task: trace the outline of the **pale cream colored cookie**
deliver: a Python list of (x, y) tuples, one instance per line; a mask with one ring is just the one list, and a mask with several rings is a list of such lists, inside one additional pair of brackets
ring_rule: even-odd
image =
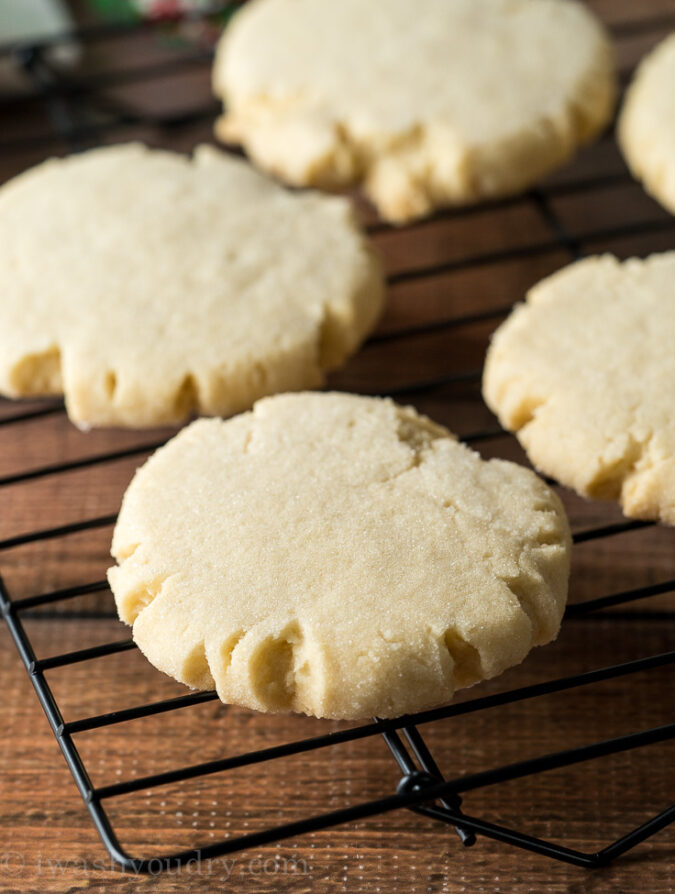
[(610, 255), (589, 258), (566, 267), (534, 287), (495, 334), (487, 356), (483, 382), (484, 398), (506, 428), (514, 430), (535, 466), (585, 496), (619, 500), (626, 516), (675, 524), (675, 266), (675, 251), (642, 259), (634, 258), (622, 263)]
[(654, 49), (641, 63), (629, 88), (620, 117), (618, 130), (619, 140), (624, 156), (635, 177), (642, 181), (647, 191), (665, 207), (675, 214), (675, 32)]
[(383, 217), (399, 222), (426, 215), (437, 206), (468, 203), (521, 191), (569, 159), (578, 146), (596, 136), (610, 118), (616, 93), (612, 57), (607, 35), (585, 5), (569, 0), (414, 0), (251, 0), (236, 15), (219, 44), (213, 78), (215, 93), (225, 101), (226, 113), (217, 123), (216, 134), (226, 142), (242, 143), (257, 164), (291, 183), (337, 188), (360, 180)]
[(484, 461), (440, 426), (388, 400), (331, 393), (307, 393), (262, 399), (252, 410), (229, 421), (200, 419), (151, 456), (128, 487), (114, 534), (112, 552), (119, 564), (108, 571), (121, 619), (132, 625), (135, 642), (158, 669), (200, 690), (216, 687), (221, 700), (269, 712), (296, 711), (334, 719), (400, 715), (450, 700), (454, 690), (494, 676), (523, 659), (532, 646), (550, 641), (557, 633), (566, 600), (570, 539), (564, 512), (555, 494), (531, 471), (503, 460)]
[(0, 197), (0, 392), (12, 397), (64, 393), (69, 416), (79, 425), (147, 426), (181, 421), (192, 413), (227, 415), (246, 409), (261, 395), (322, 385), (324, 371), (343, 363), (373, 325), (383, 302), (382, 272), (354, 219), (348, 201), (315, 193), (292, 194), (258, 173), (246, 163), (203, 145), (191, 158), (130, 143), (44, 163), (2, 186)]

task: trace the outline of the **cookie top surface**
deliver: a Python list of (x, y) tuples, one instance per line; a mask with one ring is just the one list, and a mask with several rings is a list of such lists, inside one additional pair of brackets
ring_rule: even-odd
[(224, 701), (271, 712), (292, 710), (325, 717), (393, 716), (446, 702), (457, 688), (491, 677), (522, 660), (531, 647), (556, 636), (566, 599), (570, 532), (557, 496), (531, 471), (503, 460), (484, 461), (443, 428), (388, 400), (327, 393), (307, 393), (262, 399), (250, 412), (229, 420), (198, 420), (179, 434), (140, 468), (126, 493), (113, 538), (112, 552), (118, 563), (108, 574), (121, 618), (132, 625), (135, 642), (155, 666), (192, 687), (216, 689)]
[(204, 145), (191, 158), (131, 143), (46, 162), (0, 188), (0, 391), (13, 397), (45, 393), (64, 393), (70, 418), (81, 424), (145, 426), (180, 421), (192, 412), (225, 415), (249, 408), (261, 395), (320, 386), (324, 371), (342, 362), (372, 326), (381, 306), (383, 291), (381, 272), (344, 199), (314, 193), (292, 194), (256, 172), (250, 165)]
[(531, 460), (540, 469), (587, 496), (620, 500), (625, 515), (675, 524), (675, 292), (675, 251), (642, 259), (634, 258), (622, 263), (610, 255), (594, 257), (570, 265), (536, 285), (495, 334), (486, 361), (482, 392), (504, 426), (516, 431)]
[(570, 157), (576, 145), (595, 135), (611, 115), (615, 89), (610, 45), (604, 31), (584, 5), (568, 0), (364, 0), (252, 0), (237, 14), (221, 39), (214, 70), (214, 91), (225, 100), (226, 112), (216, 129), (224, 141), (241, 142), (257, 163), (293, 183), (333, 186), (364, 179), (367, 191), (383, 216), (399, 222), (423, 215), (438, 205), (469, 202), (521, 190)]
[(654, 49), (641, 63), (629, 88), (619, 121), (619, 142), (627, 162), (635, 176), (643, 182), (646, 189), (675, 215), (675, 32)]

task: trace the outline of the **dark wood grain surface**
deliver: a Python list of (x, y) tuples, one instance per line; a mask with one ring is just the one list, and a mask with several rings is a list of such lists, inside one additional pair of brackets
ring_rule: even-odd
[[(126, 876), (114, 868), (88, 816), (5, 628), (0, 626), (1, 703), (0, 892), (135, 891), (357, 892), (568, 892), (574, 894), (674, 892), (672, 827), (605, 869), (587, 872), (481, 838), (471, 850), (462, 847), (453, 831), (404, 810), (149, 877)], [(389, 392), (458, 372), (480, 370), (489, 334), (530, 285), (570, 260), (575, 244), (585, 253), (613, 251), (622, 257), (675, 247), (675, 222), (629, 179), (610, 134), (545, 184), (545, 199), (569, 236), (563, 244), (541, 205), (530, 196), (436, 218), (402, 230), (381, 228), (365, 205), (360, 208), (391, 274), (388, 305), (377, 334), (329, 385), (368, 393)], [(218, 840), (394, 793), (399, 771), (381, 738), (372, 738), (116, 799), (109, 809), (122, 843), (135, 856), (149, 856)], [(672, 673), (664, 669), (426, 725), (422, 729), (443, 772), (453, 777), (671, 721), (675, 689)], [(673, 802), (673, 747), (662, 744), (472, 792), (464, 801), (468, 813), (586, 851), (606, 845)], [(115, 512), (134, 469), (148, 453), (143, 448), (172, 432), (78, 431), (59, 413), (0, 427), (0, 479), (59, 463), (138, 447), (136, 454), (60, 474), (48, 474), (0, 487), (0, 539)], [(76, 742), (96, 786), (341, 729), (342, 724), (302, 717), (269, 717), (213, 702), (76, 736)], [(115, 83), (81, 121), (86, 144), (136, 138), (185, 151), (211, 135), (208, 64), (197, 61), (170, 73)], [(665, 651), (673, 646), (672, 593), (621, 606), (621, 610), (567, 621), (556, 644), (535, 651), (523, 665), (463, 696), (469, 698)], [(570, 600), (577, 601), (675, 578), (675, 531), (651, 527), (575, 546)], [(133, 651), (49, 672), (48, 678), (67, 721), (183, 693)], [(13, 599), (101, 579), (109, 562), (110, 526), (1, 551), (0, 569)], [(104, 592), (33, 614), (25, 624), (40, 658), (129, 636), (114, 616), (111, 594)], [(0, 176), (3, 180), (50, 154), (68, 151), (62, 139), (51, 139), (48, 110), (41, 101), (14, 99), (0, 111)], [(624, 79), (641, 55), (675, 26), (675, 3), (664, 0), (597, 0), (592, 4), (613, 28)], [(405, 398), (463, 436), (497, 424), (480, 400), (477, 377), (464, 382), (412, 392)], [(101, 75), (171, 61), (187, 50), (149, 34), (88, 47), (84, 64)], [(576, 531), (622, 519), (614, 505), (586, 502), (558, 487)], [(526, 461), (515, 440), (503, 434), (476, 444), (483, 455)], [(164, 126), (108, 127), (111, 107), (165, 118)], [(489, 318), (425, 333), (423, 325), (493, 310)], [(0, 401), (0, 421), (43, 404)], [(414, 325), (419, 334), (394, 337)]]

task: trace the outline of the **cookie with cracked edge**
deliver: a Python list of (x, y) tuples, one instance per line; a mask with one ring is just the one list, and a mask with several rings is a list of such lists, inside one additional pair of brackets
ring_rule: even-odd
[(126, 493), (113, 538), (112, 553), (118, 564), (107, 572), (121, 619), (132, 626), (135, 642), (153, 665), (192, 688), (216, 688), (221, 700), (266, 712), (296, 711), (327, 718), (392, 717), (447, 702), (455, 690), (494, 676), (523, 659), (531, 648), (556, 637), (566, 601), (570, 546), (569, 528), (559, 499), (533, 472), (505, 460), (484, 461), (443, 427), (389, 400), (331, 393), (306, 393), (263, 399), (251, 411), (230, 420), (199, 420), (185, 429), (141, 466)]
[(257, 164), (292, 184), (337, 188), (361, 181), (382, 217), (398, 223), (425, 216), (437, 207), (470, 203), (521, 192), (570, 159), (578, 146), (597, 136), (611, 118), (617, 89), (610, 41), (602, 26), (583, 4), (567, 0), (343, 0), (251, 0), (236, 14), (219, 43), (213, 75), (214, 92), (225, 102), (225, 113), (216, 124), (216, 135), (225, 142), (240, 143)]
[(208, 146), (198, 147), (192, 158), (129, 143), (45, 162), (0, 188), (0, 392), (11, 397), (64, 393), (70, 419), (83, 427), (107, 425), (138, 427), (179, 422), (192, 414), (229, 415), (248, 408), (263, 395), (321, 386), (325, 371), (340, 365), (358, 346), (376, 320), (383, 302), (383, 280), (379, 265), (346, 200), (317, 193), (292, 194), (241, 161)]
[(622, 262), (609, 255), (588, 258), (568, 266), (537, 284), (495, 333), (486, 360), (483, 381), (483, 397), (505, 427), (514, 431), (535, 466), (586, 497), (619, 500), (626, 516), (675, 524), (675, 292), (675, 251)]
[(675, 86), (675, 31), (642, 60), (628, 90), (619, 120), (618, 133), (619, 143), (625, 158), (634, 176), (642, 182), (646, 190), (666, 208), (675, 214)]

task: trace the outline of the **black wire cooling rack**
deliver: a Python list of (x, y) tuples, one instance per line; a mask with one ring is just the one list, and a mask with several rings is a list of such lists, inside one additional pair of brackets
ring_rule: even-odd
[[(670, 665), (675, 661), (675, 650), (482, 697), (394, 720), (378, 720), (352, 728), (99, 787), (94, 785), (74, 739), (80, 733), (215, 700), (214, 692), (198, 692), (66, 722), (45, 674), (50, 671), (136, 648), (128, 638), (40, 660), (21, 620), (28, 612), (108, 589), (104, 580), (22, 598), (14, 598), (0, 580), (0, 609), (51, 727), (93, 821), (111, 857), (126, 869), (139, 873), (173, 868), (195, 859), (207, 859), (406, 807), (454, 828), (465, 847), (474, 844), (478, 835), (585, 868), (605, 865), (675, 820), (675, 806), (664, 810), (598, 851), (584, 852), (465, 814), (461, 808), (461, 793), (663, 742), (675, 737), (675, 722), (451, 779), (444, 779), (419, 728), (439, 720), (466, 715), (502, 705), (531, 700)], [(130, 855), (121, 845), (105, 805), (120, 796), (253, 765), (263, 770), (268, 762), (375, 736), (383, 736), (402, 774), (396, 791), (391, 795), (254, 832), (151, 858)], [(99, 25), (47, 40), (0, 47), (0, 56), (14, 55), (32, 84), (32, 98), (43, 102), (51, 124), (51, 131), (0, 139), (0, 152), (37, 150), (56, 141), (72, 152), (113, 138), (127, 126), (144, 125), (173, 133), (194, 122), (212, 118), (218, 107), (210, 100), (202, 107), (165, 115), (138, 113), (102, 94), (106, 89), (210, 64), (211, 50), (189, 46), (171, 61), (108, 72), (79, 81), (51, 64), (47, 52), (53, 44), (73, 42), (86, 45), (101, 40), (124, 40), (159, 23)], [(537, 189), (527, 197), (548, 229), (549, 237), (524, 247), (467, 257), (390, 276), (391, 284), (472, 266), (484, 265), (561, 248), (572, 257), (581, 257), (580, 242), (568, 233), (554, 207), (553, 198), (629, 181), (627, 173), (607, 173)], [(146, 453), (159, 445), (161, 441), (0, 477), (0, 487)], [(568, 606), (566, 620), (675, 590), (675, 579), (598, 597)], [(25, 544), (52, 540), (113, 524), (115, 516), (107, 515), (47, 529), (38, 529), (0, 541), (0, 552)], [(380, 334), (373, 341), (447, 330), (506, 315), (510, 305)], [(666, 218), (647, 222), (621, 223), (587, 233), (586, 240), (674, 232), (675, 220)], [(425, 395), (442, 386), (479, 381), (480, 370), (469, 369), (398, 387), (391, 395)], [(573, 543), (598, 540), (649, 525), (645, 522), (628, 520), (576, 532)], [(61, 404), (20, 411), (0, 418), (3, 429), (64, 411)], [(616, 31), (630, 34), (675, 26), (675, 16), (621, 25)], [(488, 427), (464, 438), (476, 443), (503, 433)], [(26, 100), (21, 93), (7, 98), (10, 107)], [(472, 212), (459, 210), (442, 213), (451, 217)], [(384, 224), (373, 224), (371, 232), (386, 230)], [(663, 621), (672, 620), (672, 612), (661, 612)]]

